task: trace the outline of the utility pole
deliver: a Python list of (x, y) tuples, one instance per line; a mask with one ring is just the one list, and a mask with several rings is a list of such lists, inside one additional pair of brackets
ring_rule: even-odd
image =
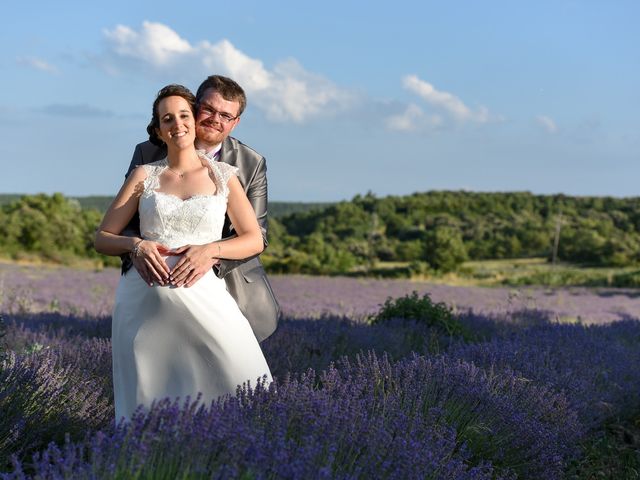
[(556, 265), (558, 249), (559, 245), (560, 236), (562, 220), (562, 213), (560, 212), (556, 219), (556, 224), (554, 242), (553, 246), (552, 259), (552, 265)]
[(376, 261), (375, 257), (374, 248), (375, 237), (377, 233), (378, 227), (378, 217), (377, 212), (373, 211), (371, 217), (371, 225), (370, 230), (368, 236), (368, 263), (367, 268), (370, 273), (375, 266)]

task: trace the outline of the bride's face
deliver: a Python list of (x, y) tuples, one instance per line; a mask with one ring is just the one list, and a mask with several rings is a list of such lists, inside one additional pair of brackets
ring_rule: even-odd
[(183, 148), (193, 144), (195, 140), (195, 121), (194, 116), (189, 104), (183, 97), (177, 96), (171, 96), (163, 99), (159, 102), (158, 107), (159, 128), (156, 130), (159, 137), (166, 143), (168, 147), (174, 146), (179, 148)]

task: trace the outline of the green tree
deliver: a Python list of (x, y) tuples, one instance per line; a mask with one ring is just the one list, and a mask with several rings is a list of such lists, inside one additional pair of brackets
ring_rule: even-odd
[(448, 272), (453, 271), (463, 262), (467, 260), (467, 252), (460, 232), (457, 228), (446, 225), (439, 225), (428, 231), (425, 244), (425, 258), (429, 265), (434, 269), (443, 272)]

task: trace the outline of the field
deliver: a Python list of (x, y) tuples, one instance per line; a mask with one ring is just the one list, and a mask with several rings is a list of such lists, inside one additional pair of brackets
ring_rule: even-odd
[(530, 258), (466, 261), (453, 272), (446, 273), (430, 272), (421, 275), (411, 272), (410, 262), (377, 262), (376, 267), (367, 273), (387, 278), (406, 276), (435, 283), (470, 286), (504, 286), (521, 287), (541, 285), (552, 287), (562, 287), (567, 286), (633, 288), (640, 286), (640, 271), (637, 266), (605, 267), (597, 267), (563, 262), (553, 265), (544, 258), (535, 257)]
[[(6, 351), (0, 372), (0, 457), (2, 478), (393, 478), (470, 479), (638, 478), (640, 395), (640, 291), (631, 289), (455, 286), (406, 280), (380, 280), (338, 277), (273, 276), (271, 280), (284, 312), (278, 331), (262, 345), (276, 381), (269, 387), (254, 384), (207, 408), (182, 402), (161, 401), (149, 412), (142, 412), (129, 424), (114, 425), (111, 388), (110, 311), (119, 274), (114, 268), (97, 271), (44, 266), (26, 266), (0, 263), (0, 306), (6, 329), (1, 341)], [(376, 317), (387, 299), (405, 297), (415, 292), (391, 318)]]
[[(448, 285), (439, 281), (385, 280), (342, 277), (319, 277), (296, 275), (272, 275), (271, 282), (286, 318), (309, 318), (323, 315), (346, 316), (355, 321), (376, 312), (388, 297), (398, 297), (416, 291), (421, 294), (428, 292), (434, 301), (447, 303), (457, 312), (471, 311), (490, 316), (518, 315), (531, 309), (548, 319), (562, 322), (605, 323), (628, 318), (640, 318), (640, 290), (632, 289), (567, 287), (559, 288), (532, 286), (482, 288), (471, 285)], [(117, 269), (107, 268), (98, 270), (69, 268), (49, 265), (34, 266), (0, 263), (0, 308), (5, 312), (29, 312), (55, 311), (67, 314), (110, 315), (119, 273)]]

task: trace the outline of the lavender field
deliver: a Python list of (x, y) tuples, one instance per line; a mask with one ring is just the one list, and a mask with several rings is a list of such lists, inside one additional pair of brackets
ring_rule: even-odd
[[(528, 479), (593, 478), (583, 467), (587, 443), (610, 421), (640, 417), (640, 292), (633, 290), (456, 287), (416, 282), (274, 275), (271, 282), (284, 310), (280, 328), (262, 345), (276, 381), (268, 387), (256, 382), (239, 390), (237, 395), (204, 407), (187, 399), (161, 401), (149, 412), (140, 411), (130, 424), (114, 425), (111, 387), (110, 311), (119, 273), (115, 270), (92, 271), (0, 264), (0, 309), (4, 324), (0, 388), (0, 478), (105, 478), (269, 478)], [(413, 291), (431, 296), (433, 318), (391, 318), (371, 322), (387, 298), (401, 298)], [(622, 476), (597, 478), (634, 478), (632, 466)]]
[[(429, 292), (434, 301), (446, 303), (461, 313), (471, 310), (475, 313), (491, 316), (503, 316), (533, 309), (552, 320), (568, 323), (579, 322), (589, 324), (600, 324), (628, 318), (640, 318), (640, 291), (633, 289), (567, 287), (549, 289), (541, 287), (493, 288), (453, 286), (406, 280), (382, 280), (339, 277), (313, 277), (297, 275), (270, 276), (272, 285), (286, 317), (299, 318), (317, 317), (326, 314), (350, 317), (353, 321), (374, 313), (387, 298), (405, 295), (415, 290), (421, 294)], [(62, 313), (83, 314), (97, 316), (110, 314), (119, 274), (117, 269), (89, 270), (75, 270), (67, 267), (18, 265), (0, 262), (0, 309), (5, 312), (34, 312), (55, 310)]]

